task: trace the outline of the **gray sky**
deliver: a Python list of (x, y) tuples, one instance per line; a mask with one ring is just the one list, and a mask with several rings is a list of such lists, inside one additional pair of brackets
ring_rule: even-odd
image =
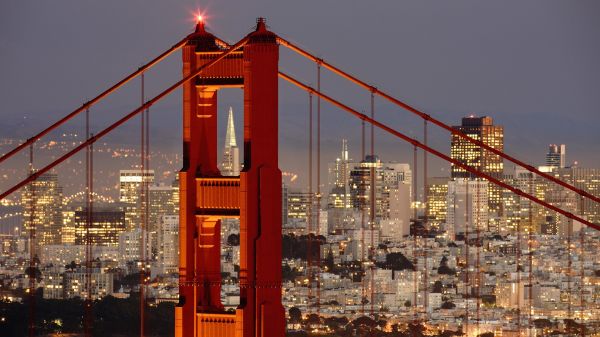
[[(479, 0), (421, 1), (390, 0), (362, 1), (307, 0), (219, 1), (111, 0), (96, 1), (64, 0), (43, 1), (1, 0), (0, 8), (0, 136), (26, 138), (95, 95), (158, 54), (190, 32), (193, 27), (193, 15), (199, 8), (206, 14), (210, 31), (233, 43), (251, 30), (257, 16), (264, 16), (272, 30), (408, 103), (450, 124), (455, 124), (466, 114), (489, 115), (505, 127), (506, 151), (533, 164), (542, 164), (549, 143), (567, 143), (568, 161), (578, 160), (582, 166), (600, 167), (600, 19), (600, 2), (596, 0), (518, 0), (484, 1)], [(282, 82), (280, 87), (281, 165), (284, 170), (306, 172), (307, 95)], [(349, 138), (351, 155), (357, 160), (360, 153), (360, 124), (323, 102), (323, 164), (335, 159), (342, 137)], [(181, 123), (180, 92), (153, 108), (153, 146), (179, 151)], [(92, 110), (95, 131), (122, 113), (131, 111), (139, 101), (139, 82), (135, 81), (124, 91)], [(369, 95), (333, 76), (324, 74), (323, 90), (360, 110), (369, 110)], [(180, 54), (175, 54), (163, 65), (147, 75), (148, 96), (152, 96), (180, 78)], [(378, 99), (376, 113), (379, 118), (408, 133), (421, 136), (422, 122)], [(409, 146), (377, 132), (377, 151), (384, 160), (407, 162), (413, 160)], [(316, 68), (295, 55), (281, 50), (281, 68), (306, 82), (316, 83)], [(238, 137), (241, 141), (241, 90), (223, 92), (221, 99), (222, 135), (225, 129), (226, 112), (230, 103), (237, 113)], [(139, 136), (130, 137), (138, 128), (136, 121), (117, 132), (109, 141), (136, 143)], [(448, 153), (450, 137), (444, 131), (433, 131), (431, 143)], [(446, 165), (432, 160), (430, 175), (447, 174)], [(66, 129), (81, 128), (82, 122), (78, 119)]]

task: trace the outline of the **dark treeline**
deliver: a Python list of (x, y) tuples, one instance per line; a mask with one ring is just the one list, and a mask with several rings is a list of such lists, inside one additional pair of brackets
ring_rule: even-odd
[(320, 235), (316, 236), (313, 234), (297, 236), (292, 234), (288, 235), (283, 235), (282, 242), (282, 256), (286, 259), (301, 259), (306, 260), (308, 256), (309, 244), (313, 262), (320, 258), (319, 257), (320, 246), (326, 243), (326, 238)]
[[(111, 336), (115, 337), (139, 335), (140, 326), (139, 321), (139, 296), (134, 295), (128, 299), (118, 299), (111, 296), (106, 297), (93, 303), (93, 336)], [(35, 314), (35, 330), (37, 335), (83, 333), (84, 301), (78, 298), (63, 300), (53, 300), (43, 299), (39, 288), (34, 302)], [(0, 316), (4, 318), (0, 323), (0, 336), (27, 336), (29, 320), (29, 298), (25, 297), (23, 303), (0, 301)], [(148, 336), (174, 336), (174, 303), (162, 303), (155, 306), (147, 306), (145, 313), (146, 329), (149, 333)]]

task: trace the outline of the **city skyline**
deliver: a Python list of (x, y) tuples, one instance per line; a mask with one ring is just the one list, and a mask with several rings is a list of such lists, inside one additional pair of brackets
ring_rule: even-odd
[[(261, 1), (251, 6), (232, 1), (215, 3), (202, 7), (210, 28), (227, 39), (245, 30), (230, 23), (253, 20), (256, 15), (268, 16), (270, 25), (292, 36), (306, 48), (320, 51), (325, 59), (331, 59), (381, 88), (400, 95), (408, 102), (449, 123), (469, 114), (494, 116), (497, 123), (506, 127), (506, 151), (519, 157), (543, 159), (542, 149), (553, 143), (569, 143), (569, 159), (590, 167), (600, 166), (600, 158), (586, 145), (600, 140), (592, 127), (600, 122), (596, 107), (600, 105), (596, 93), (600, 90), (593, 76), (599, 50), (595, 47), (600, 29), (584, 29), (595, 25), (590, 15), (599, 11), (597, 3), (586, 1), (577, 6), (563, 4), (559, 1), (530, 2), (511, 1), (485, 6), (469, 6), (476, 2), (464, 1), (443, 5), (435, 4), (383, 3), (373, 9), (360, 4), (347, 8), (337, 8), (334, 4), (318, 5), (324, 13), (335, 13), (336, 23), (332, 32), (328, 31), (327, 17), (308, 11), (306, 4), (281, 4), (270, 1)], [(166, 8), (161, 3), (149, 2), (146, 8), (119, 3), (119, 11), (111, 29), (120, 29), (125, 33), (108, 35), (103, 32), (103, 16), (116, 2), (103, 6), (80, 4), (65, 8), (56, 4), (19, 5), (3, 2), (0, 42), (17, 46), (4, 53), (2, 68), (14, 89), (0, 87), (0, 110), (12, 112), (5, 116), (3, 133), (22, 139), (29, 137), (28, 128), (39, 129), (49, 120), (55, 120), (118, 78), (119, 74), (134, 69), (178, 36), (192, 30), (197, 3), (184, 3)], [(306, 119), (305, 97), (290, 92), (289, 88), (282, 85), (282, 166), (287, 171), (303, 166), (292, 153), (304, 151)], [(151, 127), (159, 133), (158, 124), (166, 125), (170, 131), (160, 135), (162, 145), (152, 140), (152, 146), (166, 146), (162, 151), (181, 152), (177, 134), (181, 132), (179, 119), (180, 101), (176, 95), (151, 110), (155, 120)], [(54, 40), (63, 35), (66, 40), (77, 41), (81, 33), (88, 35), (86, 44), (66, 44), (60, 53), (44, 40), (36, 42), (47, 54), (46, 67), (34, 61), (22, 43), (42, 29)], [(333, 126), (339, 114), (323, 103), (323, 153), (337, 153), (339, 139), (344, 138)], [(344, 44), (344, 48), (335, 48), (327, 42), (335, 38), (333, 31), (353, 31), (353, 36), (365, 45), (364, 50), (380, 50), (381, 62), (367, 62), (365, 52)], [(51, 80), (57, 85), (40, 91), (40, 102), (20, 98), (24, 84), (14, 72), (18, 68), (24, 78), (31, 78), (27, 71), (35, 71), (39, 81)], [(138, 101), (117, 97), (92, 111), (94, 130), (106, 121), (101, 115), (116, 115), (128, 110)], [(329, 79), (323, 86), (327, 91), (350, 101), (359, 108), (367, 109), (368, 97), (359, 95), (355, 89)], [(378, 100), (377, 111), (385, 115), (383, 120), (406, 125), (406, 130), (420, 128), (416, 120)], [(173, 82), (180, 72), (175, 62), (170, 62), (165, 68), (148, 76), (148, 91), (155, 91), (166, 82)], [(410, 159), (410, 147), (401, 146), (377, 131), (377, 151), (383, 157), (398, 155)], [(109, 64), (99, 62), (91, 74), (66, 76), (72, 66), (83, 74), (86, 64), (75, 57), (88, 51), (113, 62)], [(219, 125), (226, 125), (228, 105), (241, 112), (237, 94), (226, 92), (221, 98)], [(395, 59), (397, 44), (381, 45), (367, 37), (377, 31), (384, 40), (400, 40), (407, 48), (400, 63)], [(126, 136), (138, 128), (129, 124), (107, 140), (131, 142)], [(306, 72), (308, 81), (314, 81), (313, 69), (292, 62), (291, 67)], [(156, 26), (148, 24), (155, 13), (161, 13), (168, 25)], [(394, 65), (403, 76), (399, 79), (377, 64)], [(347, 137), (351, 143), (358, 144), (359, 125), (345, 123), (344, 127), (355, 128), (354, 137)], [(139, 41), (127, 48), (109, 48), (123, 43), (125, 38)], [(524, 62), (516, 60), (509, 50), (520, 50)], [(418, 19), (420, 15), (432, 16), (427, 25)], [(433, 161), (430, 166), (440, 174), (440, 163)], [(139, 25), (127, 25), (131, 17), (138, 18)], [(5, 66), (27, 61), (29, 67)], [(138, 84), (133, 83), (127, 91), (136, 93)], [(313, 23), (305, 30), (303, 23), (308, 17)], [(248, 7), (247, 11), (230, 10), (236, 6)], [(517, 6), (523, 14), (518, 16), (511, 6)], [(66, 73), (60, 76), (51, 72), (52, 68)], [(236, 124), (241, 125), (241, 114), (236, 114)], [(294, 10), (288, 13), (283, 9), (290, 5)], [(581, 132), (564, 131), (566, 126)], [(221, 145), (224, 131), (219, 131)], [(471, 29), (478, 24), (483, 30)], [(453, 19), (465, 21), (458, 25)], [(437, 56), (423, 58), (420, 54)], [(149, 33), (157, 37), (146, 39)], [(533, 46), (526, 41), (538, 41)]]
[[(588, 94), (600, 83), (590, 75), (598, 67), (588, 58), (600, 52), (588, 42), (600, 33), (589, 30), (597, 5), (570, 5), (552, 0), (540, 8), (511, 1), (485, 5), (466, 0), (441, 5), (385, 2), (375, 7), (356, 4), (342, 8), (328, 3), (303, 19), (315, 21), (290, 37), (308, 4), (277, 5), (271, 0), (260, 1), (245, 13), (227, 16), (236, 22), (223, 28), (219, 13), (226, 9), (245, 9), (247, 4), (222, 3), (189, 10), (188, 35), (174, 34), (185, 24), (169, 18), (176, 7), (150, 1), (131, 17), (129, 3), (113, 13), (112, 24), (99, 31), (93, 24), (116, 3), (46, 7), (50, 18), (62, 17), (75, 9), (97, 9), (65, 47), (51, 37), (58, 32), (67, 40), (81, 17), (58, 21), (38, 20), (28, 27), (8, 16), (8, 25), (28, 28), (0, 35), (0, 43), (12, 46), (1, 63), (12, 82), (0, 81), (0, 112), (6, 117), (0, 127), (0, 189), (0, 335), (148, 336), (269, 337), (431, 336), (510, 337), (561, 335), (600, 336), (600, 262), (595, 253), (600, 247), (600, 160), (597, 156), (597, 96)], [(118, 75), (131, 56), (146, 57), (172, 33), (182, 39), (161, 55), (36, 136), (36, 126), (47, 125), (55, 113), (8, 115), (14, 107), (41, 112), (60, 109), (87, 90), (87, 80), (101, 86), (111, 71)], [(130, 32), (157, 32), (146, 21), (160, 9), (164, 30), (145, 45), (144, 35), (120, 45)], [(44, 60), (19, 67), (33, 55), (22, 41), (34, 41), (35, 51), (44, 50)], [(257, 9), (263, 11), (241, 35), (239, 24)], [(33, 28), (50, 23), (43, 39), (26, 38)], [(24, 80), (41, 67), (27, 89), (36, 99), (22, 99)], [(15, 14), (29, 5), (2, 4)], [(72, 49), (85, 46), (85, 58)], [(98, 50), (109, 35), (111, 46)], [(80, 81), (74, 89), (63, 80)], [(318, 47), (320, 54), (299, 39)], [(69, 92), (68, 99), (55, 89)]]

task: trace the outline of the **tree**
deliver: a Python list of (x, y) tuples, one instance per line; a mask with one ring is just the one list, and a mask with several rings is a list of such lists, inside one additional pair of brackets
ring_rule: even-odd
[(291, 307), (288, 312), (290, 318), (290, 322), (293, 323), (300, 323), (302, 320), (302, 314), (300, 309), (296, 307)]
[(444, 309), (454, 309), (456, 306), (453, 302), (449, 301), (445, 301), (447, 302), (442, 303), (441, 308)]
[(334, 259), (333, 254), (331, 249), (329, 249), (326, 259), (324, 264), (329, 272), (333, 272), (335, 267)]
[(38, 267), (27, 267), (25, 270), (25, 274), (30, 278), (34, 278), (35, 280), (40, 281), (41, 279), (41, 272)]
[(382, 268), (390, 269), (394, 270), (398, 270), (398, 271), (406, 269), (410, 269), (414, 270), (414, 266), (402, 253), (398, 252), (394, 252), (386, 254), (386, 259), (385, 263), (378, 263), (377, 265)]
[(239, 234), (237, 234), (233, 233), (235, 234), (230, 234), (227, 239), (227, 244), (230, 246), (239, 246), (240, 244), (240, 239)]

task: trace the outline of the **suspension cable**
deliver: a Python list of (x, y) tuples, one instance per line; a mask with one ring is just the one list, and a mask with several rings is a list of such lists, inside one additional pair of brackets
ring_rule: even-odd
[[(308, 288), (308, 296), (309, 302), (313, 297), (313, 284), (314, 280), (313, 259), (313, 236), (314, 232), (313, 215), (314, 206), (313, 191), (313, 97), (312, 93), (309, 93), (309, 137), (308, 152), (309, 156), (308, 161), (308, 165), (309, 181), (308, 185), (309, 199), (309, 205), (307, 213), (308, 217), (308, 239), (307, 260), (309, 281)], [(313, 304), (309, 303), (309, 307)]]
[(414, 265), (413, 282), (413, 304), (412, 306), (414, 311), (413, 314), (416, 322), (417, 316), (418, 285), (418, 275), (417, 277), (418, 269), (417, 244), (417, 231), (418, 209), (418, 168), (418, 147), (413, 144), (413, 164), (414, 168), (413, 179), (413, 196), (414, 206), (412, 230), (413, 241), (412, 244), (412, 257)]
[[(370, 265), (370, 286), (371, 290), (370, 297), (370, 313), (372, 318), (374, 318), (374, 301), (375, 297), (374, 286), (374, 266), (375, 262), (374, 229), (377, 209), (376, 208), (376, 169), (377, 161), (375, 158), (375, 142), (374, 127), (371, 123), (370, 130), (370, 135), (371, 139), (370, 144), (371, 159), (373, 162), (370, 168), (370, 181), (371, 185), (370, 192), (370, 239), (371, 239), (369, 255)], [(371, 118), (374, 119), (375, 114), (374, 97), (371, 92), (370, 99), (370, 111)]]
[[(85, 196), (86, 208), (85, 239), (85, 259), (86, 263), (85, 274), (85, 286), (86, 292), (84, 316), (84, 333), (86, 337), (92, 336), (92, 284), (91, 280), (92, 274), (92, 259), (90, 230), (92, 225), (92, 197), (93, 189), (92, 148), (92, 144), (89, 144), (86, 148), (86, 161), (85, 165), (86, 169), (86, 192)], [(85, 120), (86, 124), (85, 129), (87, 140), (90, 136), (90, 117), (89, 108), (86, 108), (85, 113)]]
[[(471, 297), (470, 284), (470, 256), (469, 237), (470, 221), (472, 221), (472, 217), (470, 215), (470, 202), (473, 202), (473, 198), (469, 192), (469, 184), (471, 180), (470, 173), (469, 177), (465, 179), (465, 225), (464, 240), (465, 248), (465, 268), (466, 268), (464, 289), (465, 295), (465, 332), (467, 336), (469, 335), (468, 331), (469, 327), (469, 301)], [(470, 196), (471, 201), (468, 200)]]
[[(29, 186), (30, 207), (29, 222), (29, 290), (29, 320), (28, 329), (29, 337), (35, 337), (35, 300), (36, 284), (35, 280), (36, 274), (35, 252), (36, 244), (36, 227), (35, 220), (36, 204), (35, 199), (36, 197), (35, 184), (33, 180)], [(34, 147), (35, 143), (31, 143), (29, 146), (29, 169), (30, 175), (33, 175), (35, 171), (33, 166), (34, 154)]]
[(247, 43), (248, 36), (227, 50), (222, 52), (219, 56), (203, 65), (185, 77), (166, 89), (150, 100), (96, 134), (60, 157), (56, 159), (42, 168), (29, 175), (29, 176), (7, 190), (0, 195), (0, 201), (9, 195), (18, 190), (27, 184), (66, 160), (83, 149), (91, 143), (93, 143), (110, 133), (114, 129), (123, 124), (147, 108), (151, 106), (175, 90), (180, 86), (195, 77), (203, 71), (208, 68), (219, 62), (227, 56)]
[(596, 202), (600, 204), (600, 197), (593, 195), (582, 189), (580, 189), (546, 173), (542, 172), (534, 167), (487, 144), (480, 140), (471, 137), (459, 130), (454, 128), (427, 114), (405, 103), (353, 76), (332, 65), (321, 58), (315, 56), (294, 44), (279, 36), (278, 35), (277, 40), (281, 45), (314, 62), (320, 63), (322, 66), (336, 74), (360, 86), (418, 116), (429, 121), (437, 126), (450, 132), (464, 139), (469, 142), (495, 154), (518, 165), (535, 174), (562, 186)]
[(94, 98), (86, 102), (80, 107), (76, 109), (50, 126), (28, 139), (23, 143), (19, 145), (12, 150), (0, 157), (0, 163), (13, 156), (34, 142), (73, 118), (90, 107), (94, 105), (145, 71), (151, 68), (174, 52), (181, 48), (189, 39), (194, 34), (190, 34), (184, 38), (161, 54), (132, 73), (117, 83)]
[[(319, 235), (321, 230), (320, 225), (321, 199), (321, 193), (320, 186), (321, 182), (320, 178), (321, 164), (321, 156), (320, 152), (321, 142), (321, 101), (320, 97), (317, 97), (317, 144), (316, 149), (317, 153), (316, 157), (317, 163), (316, 171), (317, 175), (316, 187), (317, 191), (316, 196), (317, 205), (316, 210), (316, 236)], [(317, 251), (317, 269), (316, 280), (317, 282), (316, 311), (319, 315), (320, 307), (320, 298), (321, 294), (320, 283), (321, 263), (320, 248), (320, 241), (317, 242), (319, 248)], [(317, 64), (317, 87), (320, 92), (321, 90), (321, 68), (320, 64)]]
[[(531, 200), (528, 200), (528, 235), (529, 271), (529, 287), (528, 291), (529, 309), (528, 324), (530, 337), (533, 337), (534, 328), (533, 319), (533, 256), (534, 252), (533, 243), (533, 204)], [(534, 187), (533, 174), (529, 174), (527, 175), (529, 182), (529, 194), (534, 194)]]
[[(583, 226), (580, 230), (580, 256), (579, 254), (580, 263), (580, 319), (582, 326), (582, 336), (585, 336), (585, 322), (584, 315), (586, 311), (585, 301), (584, 297), (585, 283), (585, 236), (584, 229)], [(585, 210), (584, 201), (582, 197), (580, 197), (580, 210), (581, 216), (585, 216)]]
[(506, 189), (518, 195), (526, 198), (550, 210), (560, 213), (568, 218), (582, 223), (589, 227), (600, 230), (600, 226), (564, 210), (552, 205), (547, 202), (526, 193), (521, 190), (510, 185), (490, 175), (451, 157), (414, 139), (399, 131), (390, 127), (384, 123), (374, 120), (367, 116), (328, 96), (306, 85), (283, 72), (279, 72), (279, 76), (289, 82), (304, 90), (320, 96), (325, 100), (334, 105), (360, 119), (372, 124), (390, 134), (424, 150), (446, 161), (471, 173), (471, 174), (484, 179), (496, 185)]
[[(139, 249), (140, 259), (139, 283), (140, 291), (140, 337), (144, 337), (145, 331), (146, 279), (146, 261), (145, 256), (146, 248), (146, 244), (145, 240), (146, 236), (146, 211), (147, 207), (146, 192), (146, 135), (146, 123), (147, 109), (143, 110), (140, 116), (140, 171), (141, 177), (139, 189), (140, 194), (139, 199), (140, 206), (139, 210), (140, 232), (140, 245)], [(144, 105), (145, 97), (145, 75), (143, 72), (140, 77), (141, 81), (141, 104)]]
[[(366, 261), (365, 256), (365, 236), (366, 226), (365, 222), (366, 214), (366, 194), (364, 190), (366, 187), (361, 182), (363, 191), (361, 197), (362, 199), (360, 204), (361, 208), (361, 270), (364, 270)], [(366, 289), (365, 279), (366, 277), (366, 271), (363, 271), (363, 274), (361, 278), (362, 291), (361, 302), (361, 313), (364, 317), (365, 311)], [(365, 141), (365, 122), (363, 119), (361, 122), (361, 161), (366, 162)], [(364, 171), (360, 173), (364, 176)]]
[[(424, 232), (422, 237), (423, 243), (424, 269), (424, 287), (423, 291), (424, 299), (424, 306), (427, 317), (429, 312), (427, 309), (429, 304), (428, 297), (428, 293), (429, 283), (428, 279), (429, 275), (428, 264), (428, 244), (429, 232), (427, 210), (428, 200), (428, 181), (427, 177), (428, 173), (427, 151), (423, 151), (423, 207), (424, 211), (423, 220), (423, 230)], [(428, 146), (428, 124), (427, 120), (423, 120), (423, 141), (424, 145)]]

